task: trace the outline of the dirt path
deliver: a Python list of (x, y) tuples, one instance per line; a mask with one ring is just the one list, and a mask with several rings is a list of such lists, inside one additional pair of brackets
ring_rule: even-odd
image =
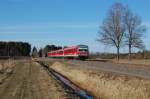
[(27, 62), (18, 62), (15, 67), (15, 69), (13, 73), (4, 83), (0, 85), (0, 99), (61, 99), (59, 98), (64, 99), (67, 97), (65, 91), (50, 77), (48, 75), (39, 64), (29, 61), (25, 61)]

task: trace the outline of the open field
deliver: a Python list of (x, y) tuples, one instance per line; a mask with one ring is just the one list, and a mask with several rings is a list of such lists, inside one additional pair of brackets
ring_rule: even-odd
[(147, 59), (138, 59), (140, 60), (136, 59), (137, 60), (134, 59), (130, 61), (127, 59), (120, 59), (119, 61), (113, 60), (111, 61), (115, 63), (129, 64), (136, 66), (147, 66), (148, 67), (149, 66), (150, 68), (150, 60), (149, 59), (145, 60)]
[[(44, 63), (48, 65), (49, 67), (50, 68), (60, 73), (82, 89), (86, 90), (88, 93), (94, 97), (94, 99), (150, 99), (150, 80), (149, 78), (150, 68), (146, 66), (143, 67), (126, 65), (121, 63), (122, 64), (108, 62), (86, 61), (69, 60), (53, 59), (48, 59), (42, 58), (44, 59), (37, 59), (35, 60), (40, 60)], [(0, 63), (0, 77), (1, 81), (0, 86), (0, 95), (1, 99), (77, 99), (76, 97), (72, 97), (71, 94), (67, 93), (65, 88), (64, 88), (46, 72), (44, 68), (39, 64), (30, 59), (22, 59), (20, 60), (1, 60)]]
[(81, 66), (82, 64), (82, 67), (94, 70), (106, 71), (111, 72), (122, 74), (124, 74), (132, 76), (136, 76), (141, 77), (146, 79), (150, 79), (150, 67), (148, 66), (144, 66), (139, 64), (137, 65), (122, 63), (116, 63), (108, 61), (107, 62), (95, 61), (81, 61), (73, 60), (69, 60), (67, 61), (63, 61), (71, 65)]
[(69, 79), (79, 86), (84, 89), (98, 99), (149, 99), (150, 97), (150, 80), (142, 79), (144, 78), (135, 77), (130, 75), (126, 75), (117, 73), (102, 71), (99, 69), (94, 69), (82, 67), (82, 64), (78, 65), (69, 64), (65, 62), (56, 62), (52, 65), (50, 62), (50, 68), (51, 68), (58, 72), (62, 74)]
[(150, 67), (150, 59), (134, 59), (130, 60), (126, 59), (120, 59), (119, 61), (115, 59), (104, 59), (98, 58), (96, 59), (87, 59), (87, 61), (95, 61), (104, 62), (108, 62), (120, 64), (127, 64), (131, 66), (143, 66)]

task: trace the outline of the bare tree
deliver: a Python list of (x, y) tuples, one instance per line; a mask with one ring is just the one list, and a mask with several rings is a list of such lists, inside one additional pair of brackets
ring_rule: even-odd
[(132, 46), (133, 47), (134, 47), (142, 49), (144, 48), (143, 42), (141, 38), (143, 34), (146, 30), (145, 26), (141, 25), (141, 23), (142, 23), (140, 18), (135, 14), (132, 12), (131, 11), (127, 6), (125, 9), (124, 21), (126, 29), (125, 39), (126, 38), (125, 44), (128, 45), (129, 50), (129, 54), (128, 57), (130, 61), (131, 59)]
[(105, 18), (102, 25), (100, 28), (99, 35), (97, 40), (106, 45), (108, 45), (115, 46), (117, 49), (117, 58), (119, 61), (120, 48), (122, 41), (125, 31), (125, 27), (123, 23), (124, 8), (122, 4), (120, 3), (115, 3), (115, 5), (114, 3), (108, 12), (108, 16), (107, 14), (106, 20)]

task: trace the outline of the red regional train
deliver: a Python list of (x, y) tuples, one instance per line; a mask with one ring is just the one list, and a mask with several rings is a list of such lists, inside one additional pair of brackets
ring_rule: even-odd
[(88, 58), (89, 54), (89, 49), (87, 45), (76, 45), (78, 46), (74, 46), (65, 48), (59, 50), (51, 51), (47, 53), (48, 55), (48, 57), (54, 57), (69, 58), (74, 58), (84, 60)]

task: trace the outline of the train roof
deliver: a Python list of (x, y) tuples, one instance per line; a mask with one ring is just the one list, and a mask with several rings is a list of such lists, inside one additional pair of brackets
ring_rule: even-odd
[(69, 48), (68, 49), (72, 48), (83, 47), (89, 47), (86, 45), (78, 45), (74, 46), (63, 48), (65, 49)]
[(86, 45), (77, 45), (80, 47), (89, 47)]
[(49, 51), (48, 53), (60, 51), (63, 51), (63, 49), (58, 49), (60, 50)]

